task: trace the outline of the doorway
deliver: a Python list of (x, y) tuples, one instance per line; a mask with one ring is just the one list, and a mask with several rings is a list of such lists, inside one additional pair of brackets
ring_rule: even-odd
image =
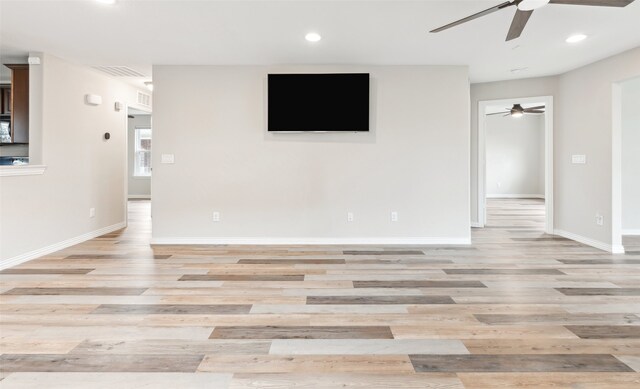
[(479, 102), (478, 116), (478, 215), (479, 227), (484, 227), (489, 224), (496, 224), (521, 228), (538, 229), (548, 234), (554, 234), (553, 219), (553, 96), (542, 96), (540, 97), (514, 98)]
[(125, 202), (127, 205), (126, 209), (128, 222), (130, 222), (132, 213), (129, 209), (133, 202), (143, 202), (150, 208), (152, 168), (151, 159), (152, 135), (152, 115), (151, 111), (146, 111), (130, 107), (127, 108), (127, 162)]
[(640, 253), (640, 77), (613, 84), (613, 126), (612, 201), (612, 251), (619, 253)]

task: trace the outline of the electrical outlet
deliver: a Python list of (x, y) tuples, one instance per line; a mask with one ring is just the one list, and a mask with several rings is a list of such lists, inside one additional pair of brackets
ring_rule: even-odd
[(348, 212), (347, 215), (347, 221), (349, 222), (353, 222), (354, 220), (354, 214), (352, 212)]
[(95, 216), (95, 208), (90, 208), (89, 211), (89, 216), (90, 218), (94, 218)]
[(595, 218), (596, 220), (596, 224), (600, 226), (603, 226), (604, 222), (604, 217), (602, 215), (598, 214), (597, 213)]
[(398, 213), (394, 211), (392, 211), (391, 214), (391, 221), (393, 222), (397, 222), (398, 220)]
[(214, 211), (213, 214), (213, 221), (216, 222), (220, 222), (220, 212), (216, 211)]

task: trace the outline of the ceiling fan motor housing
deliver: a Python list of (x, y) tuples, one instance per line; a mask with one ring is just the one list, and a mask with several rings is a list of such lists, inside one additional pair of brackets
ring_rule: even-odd
[(524, 108), (520, 105), (522, 104), (514, 104), (513, 108), (511, 110), (511, 114), (518, 113), (522, 114), (524, 112)]

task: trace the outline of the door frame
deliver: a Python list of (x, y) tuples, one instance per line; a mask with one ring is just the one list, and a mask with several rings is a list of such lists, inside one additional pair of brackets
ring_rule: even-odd
[(478, 112), (478, 155), (477, 174), (478, 178), (477, 185), (477, 193), (478, 227), (484, 227), (486, 223), (486, 124), (486, 110), (488, 106), (495, 105), (503, 105), (510, 106), (517, 102), (521, 104), (539, 103), (541, 102), (545, 104), (545, 193), (545, 232), (548, 234), (554, 234), (553, 197), (553, 126), (554, 107), (553, 102), (553, 96), (540, 96), (536, 97), (518, 97), (494, 100), (485, 100), (479, 101)]
[(612, 182), (612, 202), (611, 207), (612, 239), (611, 252), (615, 254), (621, 254), (625, 253), (622, 237), (624, 232), (622, 226), (622, 216), (623, 210), (622, 197), (622, 185), (624, 178), (622, 174), (622, 164), (623, 152), (622, 148), (623, 140), (622, 138), (623, 134), (622, 122), (623, 118), (623, 103), (622, 88), (624, 83), (637, 80), (640, 76), (637, 76), (612, 83)]

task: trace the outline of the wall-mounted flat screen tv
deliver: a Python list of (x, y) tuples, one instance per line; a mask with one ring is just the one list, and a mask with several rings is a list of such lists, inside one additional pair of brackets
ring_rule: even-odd
[(282, 132), (313, 131), (365, 132), (369, 130), (369, 73), (341, 73), (337, 74), (268, 74), (268, 131)]

